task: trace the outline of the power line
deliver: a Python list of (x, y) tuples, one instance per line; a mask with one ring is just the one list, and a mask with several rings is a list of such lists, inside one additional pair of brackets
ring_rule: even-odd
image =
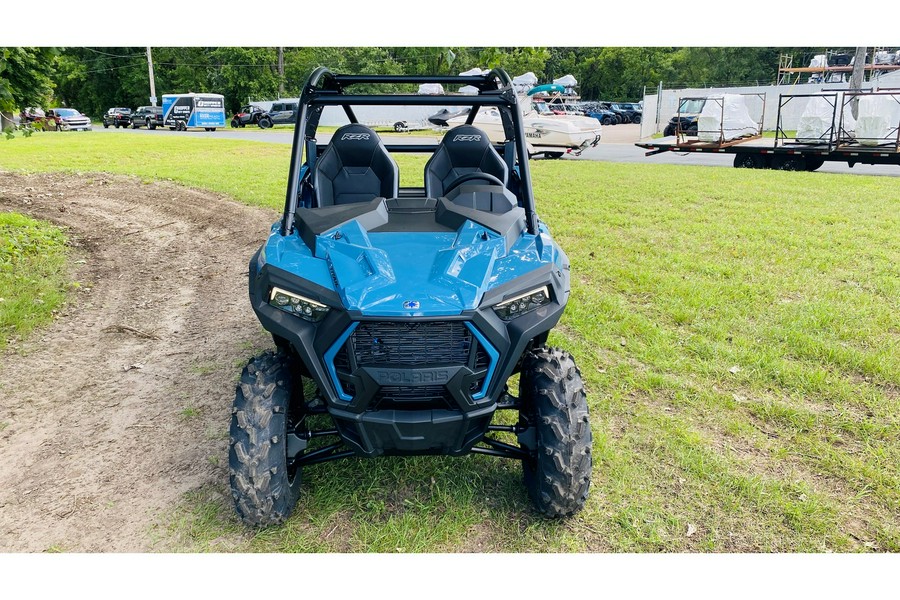
[(121, 69), (131, 67), (140, 66), (144, 63), (135, 63), (131, 64), (127, 64), (107, 67), (100, 69), (85, 71), (84, 74), (87, 74), (103, 72)]
[(84, 49), (88, 50), (95, 53), (110, 57), (117, 58), (129, 58), (135, 55), (123, 55), (113, 54), (96, 50), (89, 47), (84, 47)]
[(173, 66), (196, 67), (208, 68), (213, 67), (217, 68), (226, 67), (257, 68), (270, 68), (274, 66), (274, 63), (258, 64), (231, 64), (209, 63), (185, 63), (179, 62), (175, 63), (169, 62), (156, 62), (157, 65)]

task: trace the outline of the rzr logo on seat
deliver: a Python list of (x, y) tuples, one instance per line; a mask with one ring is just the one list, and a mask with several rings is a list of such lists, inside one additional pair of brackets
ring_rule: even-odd
[(346, 133), (342, 135), (341, 140), (350, 140), (354, 141), (359, 140), (370, 140), (370, 133)]
[(479, 142), (483, 139), (481, 135), (464, 135), (460, 134), (462, 135), (457, 135), (453, 138), (452, 142)]

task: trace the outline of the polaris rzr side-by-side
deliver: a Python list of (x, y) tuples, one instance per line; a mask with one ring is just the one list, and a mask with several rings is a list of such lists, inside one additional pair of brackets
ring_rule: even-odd
[[(302, 88), (294, 134), (284, 213), (249, 263), (249, 294), (252, 307), (264, 328), (272, 334), (276, 348), (250, 360), (240, 376), (232, 412), (229, 458), (231, 489), (237, 513), (248, 524), (262, 526), (281, 523), (290, 515), (300, 492), (302, 468), (339, 458), (434, 454), (459, 456), (474, 453), (521, 460), (527, 493), (542, 515), (564, 517), (582, 508), (588, 495), (592, 467), (590, 422), (582, 378), (571, 354), (547, 345), (548, 334), (561, 317), (570, 293), (569, 260), (536, 214), (523, 124), (512, 82), (503, 70), (470, 76), (345, 75), (318, 68)], [(451, 128), (437, 144), (386, 144), (372, 129), (358, 122), (353, 108), (379, 105), (471, 108), (468, 123)], [(429, 153), (418, 187), (401, 187), (395, 152)], [(496, 107), (502, 116), (506, 140), (497, 145), (471, 123), (481, 107)], [(478, 95), (375, 93), (371, 90), (413, 88), (422, 83), (477, 87)], [(349, 121), (322, 145), (315, 135), (325, 108), (340, 107)], [(500, 411), (512, 411), (514, 425), (493, 422)], [(517, 390), (508, 383), (518, 373)]]

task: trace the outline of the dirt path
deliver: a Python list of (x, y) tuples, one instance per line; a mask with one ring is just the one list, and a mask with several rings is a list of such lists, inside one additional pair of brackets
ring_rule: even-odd
[(0, 434), (0, 551), (141, 551), (166, 549), (165, 537), (153, 534), (153, 526), (186, 492), (207, 484), (227, 481), (227, 437), (234, 382), (242, 362), (270, 341), (258, 325), (247, 300), (247, 263), (277, 216), (272, 212), (249, 208), (212, 194), (163, 183), (142, 184), (139, 180), (101, 175), (50, 175), (24, 176), (0, 173), (0, 210), (21, 212), (65, 226), (77, 247), (75, 277), (82, 286), (53, 325), (0, 355), (0, 423), (8, 424)]

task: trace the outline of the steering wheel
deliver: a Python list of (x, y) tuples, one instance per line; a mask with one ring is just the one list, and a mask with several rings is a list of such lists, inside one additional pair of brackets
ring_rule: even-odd
[(504, 188), (503, 182), (495, 176), (487, 173), (479, 172), (471, 172), (463, 175), (454, 180), (444, 189), (443, 196), (447, 196), (452, 190), (469, 181), (476, 180), (481, 180)]

